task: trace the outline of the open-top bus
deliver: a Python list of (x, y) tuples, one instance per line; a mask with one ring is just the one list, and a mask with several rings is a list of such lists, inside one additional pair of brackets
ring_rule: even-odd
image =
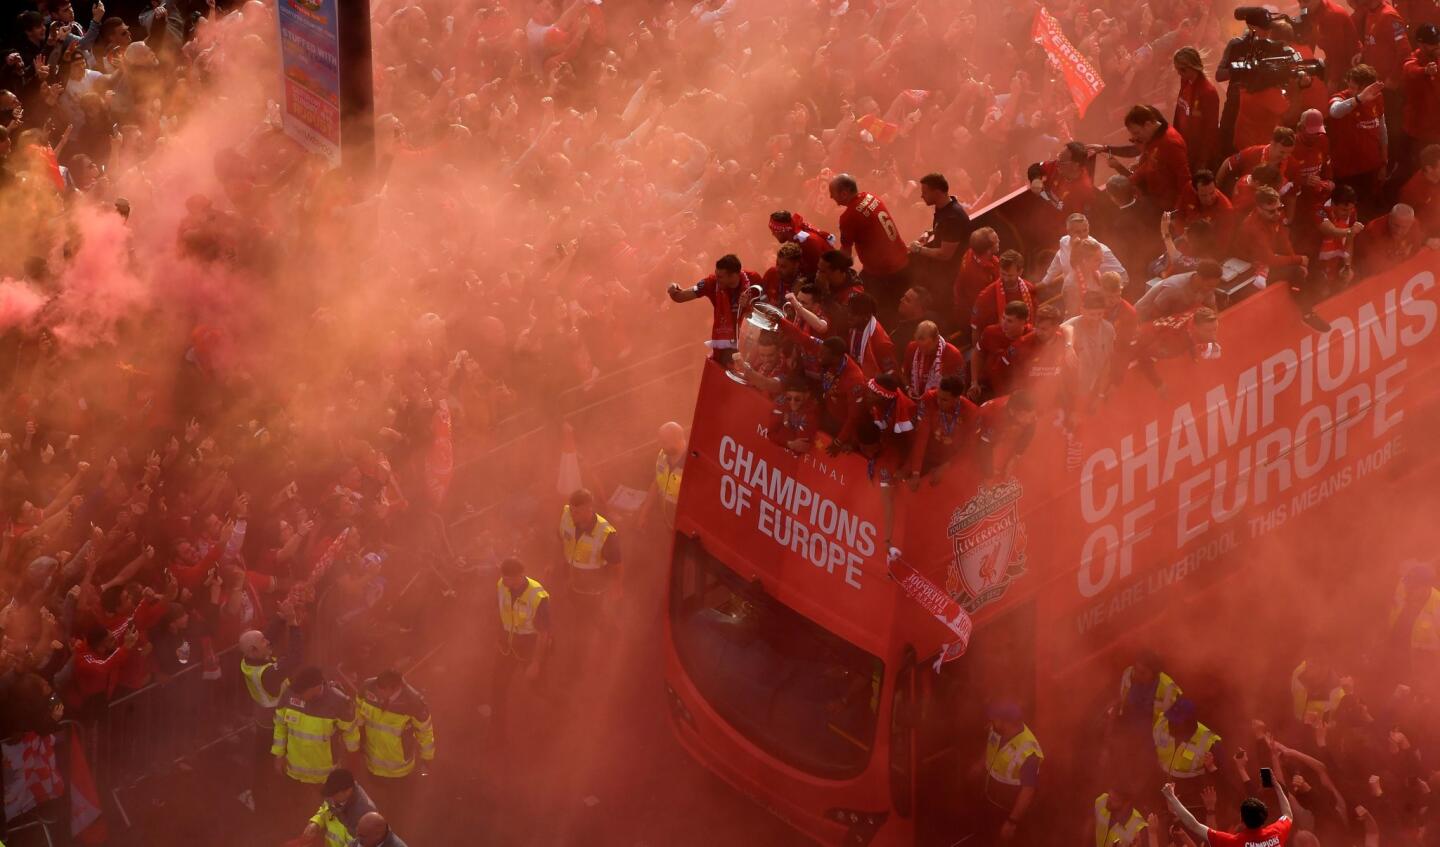
[[(766, 438), (770, 400), (709, 363), (702, 378), (677, 518), (667, 615), (666, 680), (674, 731), (682, 745), (706, 767), (811, 838), (824, 844), (956, 844), (965, 834), (962, 776), (984, 736), (984, 703), (997, 692), (1018, 699), (1047, 752), (1046, 768), (1077, 769), (1091, 717), (1082, 706), (1110, 696), (1129, 645), (1189, 637), (1181, 620), (1242, 631), (1253, 623), (1255, 602), (1223, 603), (1236, 584), (1263, 591), (1278, 576), (1272, 558), (1308, 550), (1379, 555), (1382, 547), (1350, 519), (1384, 499), (1417, 496), (1435, 476), (1429, 451), (1419, 449), (1436, 419), (1440, 256), (1427, 252), (1406, 265), (1358, 283), (1321, 304), (1332, 330), (1320, 334), (1304, 326), (1285, 290), (1264, 290), (1222, 313), (1219, 358), (1160, 362), (1168, 391), (1162, 394), (1134, 372), (1068, 436), (1047, 417), (1008, 478), (983, 480), (975, 463), (957, 458), (938, 486), (899, 490), (893, 538), (905, 561), (965, 607), (975, 622), (969, 651), (936, 673), (930, 663), (953, 635), (892, 580), (882, 539), (879, 495), (857, 456), (793, 455)], [(1377, 597), (1394, 589), (1387, 576), (1367, 588)], [(1054, 830), (1075, 833), (1069, 821), (1056, 821)]]

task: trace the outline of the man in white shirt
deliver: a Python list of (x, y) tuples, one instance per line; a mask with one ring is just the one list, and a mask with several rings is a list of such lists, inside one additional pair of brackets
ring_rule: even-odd
[(1092, 408), (1095, 401), (1104, 399), (1110, 385), (1117, 334), (1114, 327), (1105, 317), (1107, 301), (1102, 290), (1097, 287), (1085, 292), (1081, 299), (1080, 313), (1062, 324), (1062, 330), (1068, 343), (1075, 352), (1078, 364), (1078, 393), (1085, 408)]
[[(1074, 213), (1068, 217), (1066, 222), (1067, 234), (1060, 239), (1057, 251), (1048, 268), (1040, 287), (1045, 290), (1062, 281), (1071, 266), (1071, 244), (1090, 238), (1090, 222), (1083, 213)], [(1128, 285), (1128, 273), (1109, 247), (1101, 242), (1102, 257), (1100, 272), (1112, 271), (1120, 274), (1123, 282)]]

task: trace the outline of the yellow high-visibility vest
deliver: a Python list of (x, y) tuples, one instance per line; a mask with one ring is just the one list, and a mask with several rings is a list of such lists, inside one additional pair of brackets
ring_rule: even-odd
[[(368, 769), (373, 775), (390, 778), (407, 777), (416, 767), (416, 753), (421, 760), (430, 761), (435, 758), (435, 740), (431, 716), (427, 705), (419, 692), (407, 685), (393, 702), (385, 702), (378, 691), (375, 678), (365, 681), (356, 702), (356, 710), (364, 742), (363, 748)], [(407, 745), (407, 731), (414, 741)]]
[(1103, 793), (1095, 800), (1095, 847), (1111, 847), (1117, 845), (1128, 847), (1137, 843), (1140, 835), (1147, 825), (1145, 818), (1132, 805), (1130, 817), (1123, 823), (1113, 820), (1108, 805), (1109, 793)]
[(1312, 698), (1302, 678), (1308, 666), (1307, 662), (1302, 661), (1292, 673), (1291, 686), (1293, 709), (1296, 719), (1303, 721), (1308, 714), (1315, 714), (1324, 718), (1333, 713), (1346, 695), (1344, 689), (1338, 686), (1333, 687), (1325, 698)]
[(541, 602), (550, 596), (539, 582), (532, 578), (526, 577), (527, 587), (517, 599), (505, 584), (503, 578), (497, 582), (500, 617), (503, 629), (512, 637), (516, 635), (532, 635), (536, 634), (535, 621), (536, 615)]
[(676, 507), (683, 476), (683, 464), (672, 465), (666, 452), (662, 448), (657, 457), (655, 467), (655, 483), (661, 499), (661, 505), (667, 524), (673, 526)]
[(1044, 756), (1038, 741), (1028, 726), (1022, 726), (1021, 731), (1007, 741), (1002, 741), (1000, 734), (991, 728), (984, 757), (989, 778), (1003, 785), (1017, 786), (1021, 784), (1021, 770), (1026, 760), (1032, 755), (1043, 762)]
[[(1413, 650), (1440, 651), (1440, 588), (1430, 588), (1429, 595), (1412, 625), (1410, 644)], [(1408, 597), (1407, 585), (1402, 582), (1398, 587), (1389, 618), (1391, 628), (1395, 625)]]
[(361, 786), (357, 784), (353, 788), (354, 793), (348, 802), (343, 807), (339, 807), (326, 800), (309, 820), (323, 831), (325, 847), (350, 847), (357, 843), (359, 821), (365, 814), (376, 811), (375, 805)]
[(273, 694), (267, 691), (264, 684), (264, 675), (268, 670), (277, 667), (278, 663), (272, 658), (261, 664), (251, 664), (248, 659), (242, 657), (240, 666), (248, 692), (256, 704), (265, 709), (274, 709), (288, 689), (288, 679), (282, 679), (279, 687), (279, 691)]
[[(1151, 721), (1156, 720), (1180, 698), (1182, 690), (1169, 675), (1163, 672), (1158, 672)], [(1132, 687), (1132, 682), (1134, 666), (1130, 666), (1122, 673), (1120, 693), (1120, 701), (1122, 705), (1128, 704), (1128, 695)]]
[(285, 758), (285, 772), (292, 778), (305, 784), (322, 784), (336, 765), (333, 754), (332, 739), (336, 734), (340, 735), (347, 750), (354, 752), (359, 750), (359, 734), (355, 719), (353, 702), (337, 689), (329, 685), (312, 703), (303, 702), (292, 693), (283, 697), (275, 712), (271, 755)]
[(601, 594), (609, 587), (604, 570), (603, 549), (606, 542), (616, 531), (609, 521), (596, 513), (594, 526), (586, 533), (578, 533), (570, 508), (567, 504), (563, 509), (560, 525), (560, 531), (570, 575), (572, 590), (580, 594)]
[(1186, 779), (1201, 776), (1204, 772), (1204, 756), (1222, 737), (1198, 722), (1196, 729), (1188, 740), (1180, 742), (1171, 735), (1165, 718), (1161, 717), (1154, 724), (1153, 737), (1160, 766), (1165, 773), (1175, 778)]

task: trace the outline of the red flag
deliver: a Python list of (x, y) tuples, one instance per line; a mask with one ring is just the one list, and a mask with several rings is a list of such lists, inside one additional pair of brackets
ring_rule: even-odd
[(70, 733), (69, 754), (71, 783), (70, 787), (71, 833), (85, 845), (98, 845), (107, 843), (109, 839), (108, 830), (102, 816), (99, 798), (78, 731), (72, 725)]
[(425, 461), (427, 491), (432, 504), (437, 509), (443, 504), (453, 475), (454, 461), (451, 414), (448, 408), (448, 401), (442, 400), (438, 404), (432, 418), (433, 439)]
[(1088, 107), (1103, 89), (1105, 84), (1098, 72), (1090, 63), (1071, 43), (1056, 20), (1042, 7), (1037, 10), (1032, 29), (1032, 38), (1045, 49), (1051, 62), (1062, 74), (1080, 116), (1083, 117)]
[(954, 634), (955, 640), (945, 645), (934, 663), (937, 673), (942, 664), (960, 657), (967, 649), (973, 626), (970, 616), (951, 596), (914, 568), (898, 558), (889, 561), (889, 572), (907, 596), (931, 614)]

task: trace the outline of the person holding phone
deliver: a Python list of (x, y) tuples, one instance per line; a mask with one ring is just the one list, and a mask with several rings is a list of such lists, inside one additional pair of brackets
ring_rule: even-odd
[(1254, 797), (1247, 798), (1240, 806), (1241, 828), (1238, 832), (1228, 833), (1214, 829), (1202, 823), (1187, 809), (1176, 795), (1174, 782), (1167, 782), (1162, 789), (1162, 794), (1171, 811), (1185, 828), (1206, 840), (1210, 847), (1283, 847), (1289, 840), (1293, 823), (1291, 805), (1283, 787), (1274, 780), (1269, 768), (1261, 768), (1261, 785), (1275, 788), (1280, 815), (1275, 822), (1266, 824), (1270, 812), (1263, 801)]

